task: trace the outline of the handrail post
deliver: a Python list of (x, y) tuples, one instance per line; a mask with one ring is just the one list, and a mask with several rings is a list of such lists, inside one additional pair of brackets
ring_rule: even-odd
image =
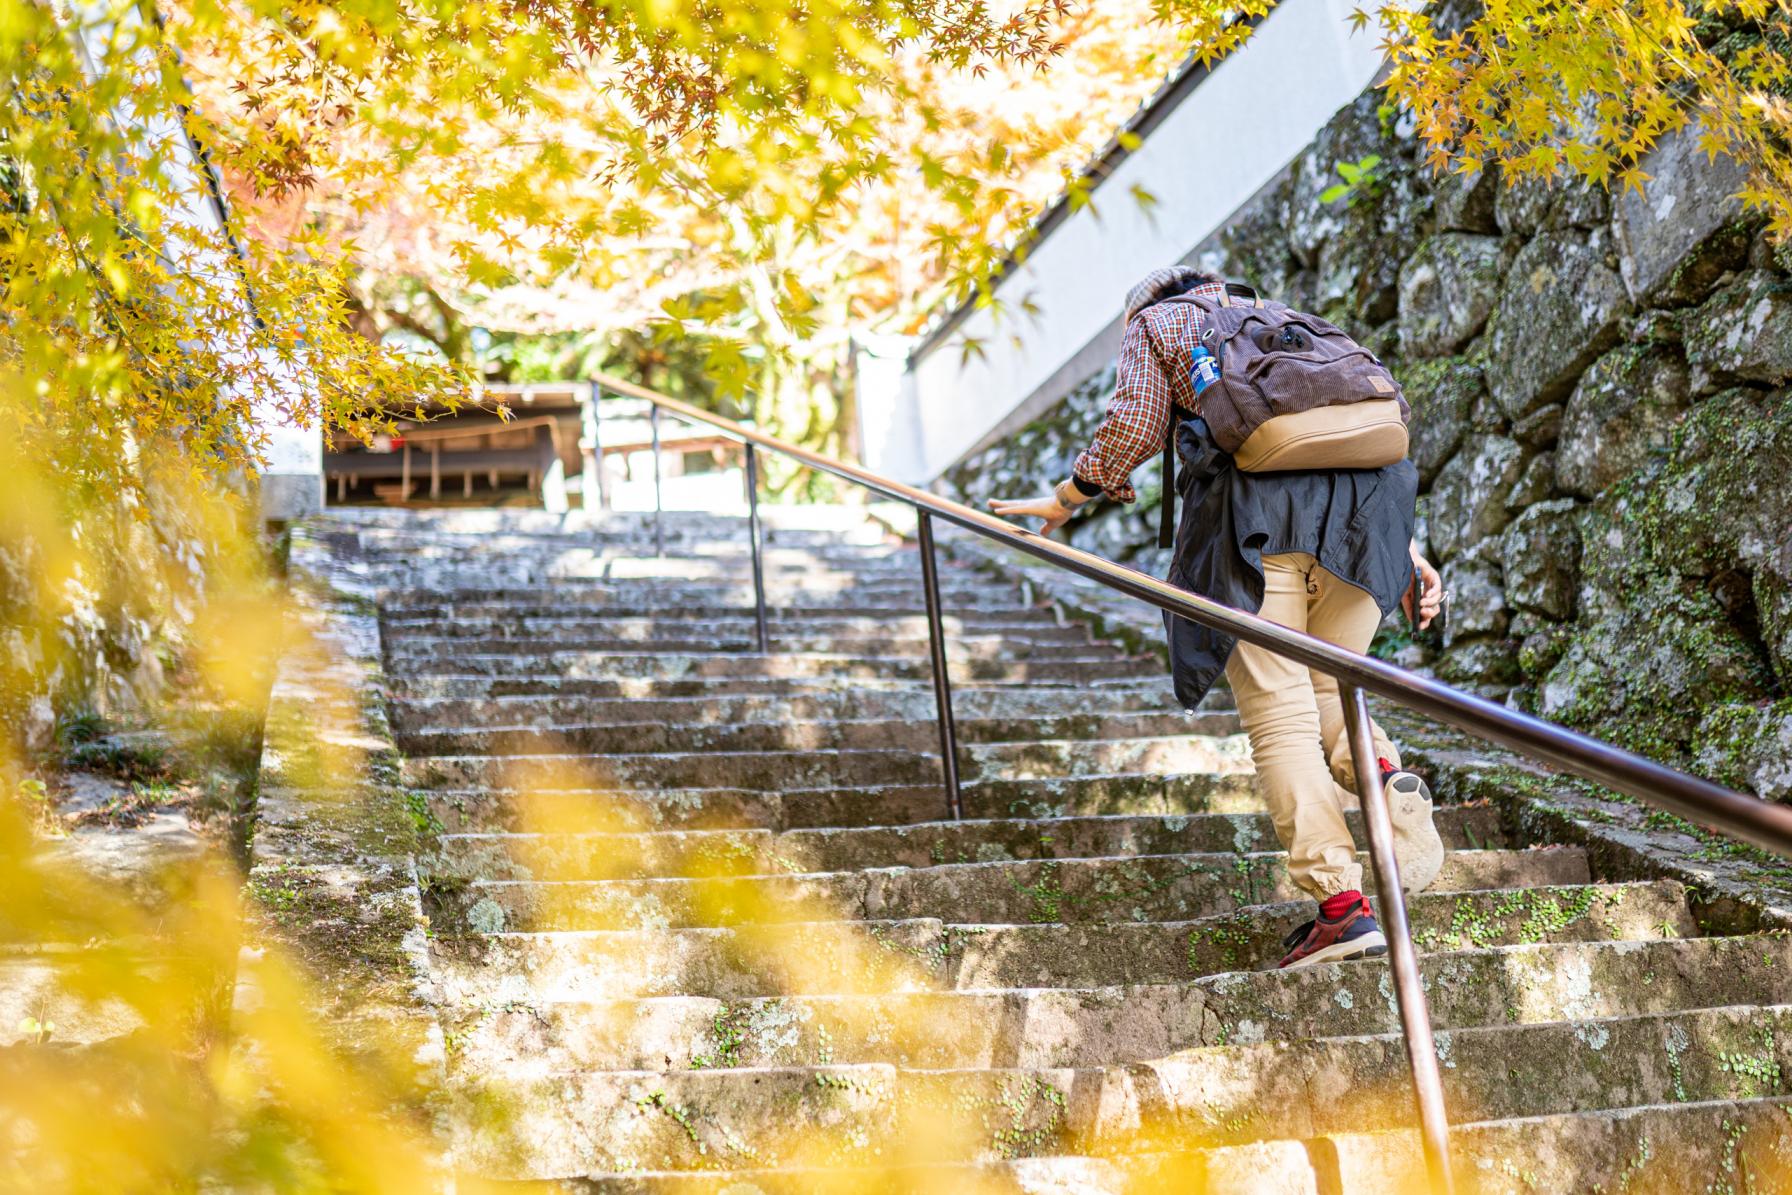
[(1434, 1039), (1398, 873), (1390, 815), (1380, 773), (1366, 697), (1361, 687), (1341, 681), (1340, 690), (1368, 845), (1376, 876), (1382, 922), (1387, 939), (1392, 977), (1413, 1082), (1424, 1153), (1431, 1189), (1439, 1195), (1450, 1195), (1454, 1191), (1448, 1149), (1448, 1124)]
[(588, 391), (583, 411), (584, 475), (582, 480), (583, 502), (586, 510), (609, 510), (610, 501), (604, 467), (601, 430), (601, 400), (603, 392), (598, 382), (588, 382)]
[(925, 510), (917, 510), (917, 525), (928, 626), (932, 677), (935, 697), (942, 762), (942, 773), (949, 819), (960, 820), (963, 816), (962, 798), (957, 761), (957, 739), (952, 707), (949, 677), (931, 513)]
[(650, 402), (650, 421), (652, 448), (655, 506), (654, 532), (655, 536), (656, 556), (664, 557), (662, 477), (661, 470), (660, 405), (656, 402)]
[(757, 650), (762, 655), (768, 652), (767, 608), (762, 559), (762, 533), (758, 508), (758, 491), (757, 450), (753, 444), (744, 444), (746, 484), (748, 493), (749, 525), (756, 610), (756, 628)]

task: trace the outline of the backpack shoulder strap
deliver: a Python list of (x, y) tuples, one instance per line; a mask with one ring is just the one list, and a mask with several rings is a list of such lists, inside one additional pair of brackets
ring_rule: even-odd
[(1165, 549), (1173, 547), (1175, 527), (1176, 483), (1176, 436), (1182, 418), (1173, 400), (1170, 405), (1170, 416), (1168, 420), (1162, 462), (1162, 494), (1160, 504), (1160, 524), (1158, 534), (1158, 547)]
[[(1162, 460), (1162, 494), (1158, 535), (1158, 547), (1165, 549), (1173, 548), (1175, 530), (1176, 482), (1176, 437), (1182, 414), (1172, 399), (1166, 431)], [(1169, 297), (1160, 302), (1185, 302), (1193, 305), (1206, 314), (1213, 315), (1221, 309), (1233, 306), (1233, 297), (1246, 299), (1251, 307), (1264, 308), (1265, 301), (1254, 288), (1244, 284), (1227, 282), (1219, 296), (1197, 295), (1190, 293)]]

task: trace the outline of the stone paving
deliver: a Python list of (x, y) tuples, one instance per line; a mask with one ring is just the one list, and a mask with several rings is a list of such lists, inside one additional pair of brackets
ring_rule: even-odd
[[(1178, 709), (1159, 663), (1068, 621), (1015, 572), (942, 564), (967, 820), (944, 818), (916, 550), (851, 511), (773, 511), (767, 544), (772, 651), (755, 653), (742, 521), (668, 514), (663, 559), (644, 515), (557, 519), (521, 511), (343, 515), (322, 541), (375, 596), (390, 727), (406, 798), (431, 828), (415, 859), (428, 941), (423, 967), (446, 1048), (446, 1113), (456, 1164), (488, 1176), (606, 1192), (874, 1190), (1344, 1192), (1407, 1190), (1420, 1174), (1402, 1042), (1383, 959), (1275, 972), (1280, 936), (1311, 912), (1289, 885), (1226, 693), (1193, 712)], [(1436, 884), (1412, 901), (1464, 1189), (1490, 1192), (1784, 1189), (1792, 986), (1792, 952), (1780, 933), (1729, 934), (1676, 879), (1604, 874), (1582, 847), (1523, 840), (1494, 803), (1442, 807), (1448, 861)]]

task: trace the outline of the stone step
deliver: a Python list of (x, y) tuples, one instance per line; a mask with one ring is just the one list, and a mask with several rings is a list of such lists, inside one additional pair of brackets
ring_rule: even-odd
[[(1193, 1047), (1397, 1033), (1400, 1025), (1382, 966), (1327, 966), (1294, 970), (1227, 973), (1178, 983), (1074, 989), (1046, 988), (853, 996), (790, 995), (727, 1001), (695, 996), (518, 1004), (493, 1010), (464, 1008), (452, 1014), (456, 1066), (469, 1073), (797, 1066), (822, 1058), (938, 1069), (977, 1067), (1089, 1067), (1164, 1056)], [(1792, 944), (1779, 936), (1504, 946), (1424, 956), (1420, 962), (1435, 1025), (1452, 1029), (1629, 1016), (1691, 1008), (1792, 1003)]]
[[(1277, 840), (1268, 815), (1239, 813), (1147, 816), (1119, 815), (1080, 817), (938, 821), (918, 825), (799, 829), (776, 836), (773, 851), (802, 871), (835, 871), (863, 867), (922, 867), (935, 864), (1034, 859), (1251, 851), (1273, 848)], [(1489, 804), (1438, 807), (1433, 820), (1447, 849), (1498, 849), (1509, 845), (1497, 811)], [(1365, 844), (1357, 811), (1345, 813), (1360, 848)]]
[[(1274, 967), (1286, 951), (1281, 938), (1313, 914), (1311, 901), (1253, 907), (1225, 916), (1187, 922), (993, 926), (953, 937), (951, 981), (958, 988), (1077, 986), (1162, 982), (1171, 978)], [(1408, 902), (1414, 937), (1422, 950), (1437, 951), (1521, 943), (1689, 937), (1700, 933), (1677, 883), (1659, 881), (1506, 891), (1418, 894)]]
[[(408, 671), (413, 664), (443, 659), (480, 659), (503, 656), (538, 662), (590, 655), (651, 651), (691, 655), (715, 653), (758, 653), (750, 630), (732, 635), (696, 630), (683, 637), (574, 636), (466, 639), (414, 636), (386, 643), (387, 665), (396, 671)], [(946, 643), (949, 660), (1031, 660), (1084, 659), (1125, 655), (1109, 645), (1090, 643), (1085, 633), (1051, 631), (952, 636)], [(926, 634), (800, 634), (781, 633), (770, 636), (766, 655), (864, 655), (882, 658), (926, 657), (932, 648)]]
[[(776, 858), (776, 835), (768, 828), (669, 828), (651, 833), (601, 832), (572, 835), (591, 877), (617, 879), (665, 876), (761, 876), (779, 870)], [(419, 858), (419, 870), (439, 885), (455, 877), (466, 878), (494, 871), (517, 877), (529, 864), (517, 861), (517, 843), (566, 841), (567, 836), (553, 831), (539, 836), (485, 835), (443, 835), (435, 851)]]
[[(413, 755), (402, 763), (403, 782), (423, 787), (501, 786), (528, 789), (597, 788), (742, 787), (776, 791), (789, 786), (839, 786), (923, 783), (940, 775), (938, 752), (899, 748), (816, 748), (784, 750), (695, 750), (612, 754), (548, 753), (525, 755)], [(998, 778), (1011, 782), (1105, 775), (1136, 775), (1157, 783), (1169, 776), (1195, 774), (1210, 777), (1249, 772), (1252, 767), (1244, 735), (1189, 734), (1103, 741), (1065, 740), (960, 744), (958, 758), (964, 779)]]
[[(1690, 1102), (1675, 1099), (1654, 1104), (1453, 1125), (1450, 1146), (1459, 1189), (1479, 1195), (1534, 1195), (1538, 1192), (1623, 1192), (1627, 1195), (1683, 1195), (1688, 1192), (1780, 1192), (1792, 1187), (1792, 1097), (1763, 1097)], [(1416, 1132), (1398, 1131), (1330, 1135), (1313, 1155), (1326, 1161), (1308, 1189), (1354, 1195), (1424, 1189), (1424, 1165)]]
[[(602, 533), (591, 535), (542, 535), (514, 532), (405, 535), (393, 532), (360, 532), (359, 539), (364, 550), (402, 551), (404, 560), (445, 559), (461, 561), (484, 559), (537, 558), (596, 551), (623, 558), (655, 558), (653, 533), (650, 527), (642, 531)], [(914, 568), (918, 549), (891, 538), (853, 543), (835, 536), (790, 537), (789, 532), (766, 536), (761, 547), (767, 559), (808, 559), (845, 562), (907, 559)], [(733, 560), (751, 555), (744, 526), (739, 534), (690, 532), (666, 535), (667, 559), (714, 558)]]
[[(551, 634), (564, 623), (572, 629), (596, 628), (621, 620), (696, 622), (707, 620), (738, 622), (751, 630), (756, 605), (750, 589), (744, 603), (673, 606), (636, 600), (633, 588), (620, 589), (610, 600), (574, 604), (540, 601), (540, 595), (524, 592), (508, 596), (487, 595), (456, 603), (418, 603), (399, 595), (381, 608), (382, 627), (403, 630), (453, 627), (463, 623), (497, 632), (527, 629)], [(906, 598), (901, 604), (855, 605), (849, 592), (844, 601), (813, 605), (789, 601), (768, 604), (768, 622), (774, 627), (801, 627), (810, 623), (849, 623), (886, 619), (925, 626), (923, 617)], [(1014, 625), (1058, 624), (1048, 609), (1038, 604), (1019, 604), (1015, 604), (958, 611), (948, 608), (941, 615), (950, 634), (965, 629), (997, 630)]]
[[(456, 1163), (494, 1178), (550, 1178), (569, 1191), (1033, 1191), (1384, 1192), (1416, 1180), (1410, 1123), (1409, 1084), (1385, 959), (1277, 972), (1282, 936), (1313, 909), (1293, 894), (1225, 695), (1183, 713), (1156, 658), (1132, 658), (1051, 612), (1032, 586), (941, 562), (969, 821), (945, 821), (917, 554), (853, 511), (766, 511), (772, 652), (754, 653), (753, 593), (744, 519), (701, 515), (355, 512), (329, 531), (367, 587), (385, 593), (381, 627), (405, 782), (438, 785), (423, 796), (444, 832), (420, 865), (453, 1089), (489, 1118), (456, 1131)], [(1792, 1028), (1792, 945), (1780, 937), (1706, 938), (1676, 883), (1595, 883), (1580, 849), (1515, 850), (1493, 808), (1440, 808), (1446, 871), (1410, 908), (1443, 1064), (1464, 1190), (1683, 1190), (1703, 1182), (1775, 1189), (1762, 1165), (1785, 1167), (1780, 1044)]]
[[(1105, 986), (1172, 982), (1220, 972), (1269, 968), (1281, 957), (1283, 935), (1311, 915), (1311, 901), (1255, 906), (1230, 915), (1186, 922), (957, 926), (930, 919), (745, 925), (725, 928), (507, 933), (435, 941), (435, 969), (445, 997), (457, 1001), (605, 999), (687, 994), (729, 999), (780, 994)], [(1409, 904), (1416, 935), (1433, 949), (1543, 942), (1690, 937), (1699, 933), (1678, 883), (1654, 882), (1507, 891), (1419, 894)]]
[[(797, 1166), (829, 1167), (873, 1163), (889, 1141), (888, 1117), (897, 1105), (897, 1075), (893, 1068), (873, 1066), (808, 1067), (745, 1072), (595, 1073), (545, 1076), (520, 1082), (488, 1081), (449, 1114), (460, 1124), (455, 1136), (457, 1164), (485, 1177), (512, 1181), (654, 1167), (672, 1171)], [(503, 1126), (521, 1117), (531, 1126), (527, 1133), (510, 1132)]]
[[(1051, 818), (1075, 815), (1137, 814), (1254, 813), (1264, 810), (1254, 771), (1219, 773), (1193, 771), (1183, 774), (1110, 773), (1035, 779), (967, 779), (961, 786), (965, 817), (973, 819), (1024, 817)], [(783, 794), (784, 826), (845, 826), (937, 820), (944, 805), (943, 789), (926, 786), (911, 790), (909, 804), (893, 804), (884, 812), (847, 790), (828, 795), (787, 791)]]
[[(148, 983), (165, 982), (171, 960), (156, 957), (152, 951), (93, 951), (74, 945), (41, 950), (9, 950), (0, 956), (0, 1052), (36, 1038), (29, 1030), (33, 1022), (52, 1026), (50, 1041), (57, 1047), (87, 1045), (127, 1036), (145, 1029), (143, 1014), (131, 1000), (111, 990), (76, 994), (99, 973), (111, 980), (144, 978)], [(191, 966), (191, 960), (174, 960), (174, 966)]]
[[(462, 508), (427, 510), (347, 507), (331, 509), (327, 527), (338, 527), (366, 535), (416, 538), (449, 535), (485, 536), (497, 533), (554, 537), (624, 533), (652, 538), (656, 524), (662, 528), (669, 544), (678, 537), (701, 534), (732, 537), (743, 536), (748, 523), (745, 514), (720, 514), (704, 511), (663, 511), (577, 510), (562, 514), (527, 508)], [(864, 536), (868, 542), (881, 542), (889, 537), (882, 525), (869, 518), (863, 506), (825, 503), (792, 505), (764, 503), (759, 513), (768, 538), (817, 536), (830, 543), (842, 536)]]
[[(623, 579), (752, 579), (749, 544), (702, 540), (670, 547), (665, 557), (654, 556), (651, 540), (644, 544), (628, 540), (611, 539), (586, 543), (550, 542), (537, 540), (427, 541), (407, 546), (404, 557), (387, 563), (407, 573), (477, 573), (491, 571), (548, 581), (570, 578)], [(794, 578), (807, 573), (825, 578), (841, 574), (880, 579), (901, 579), (919, 585), (921, 560), (915, 549), (898, 546), (769, 546), (762, 552), (762, 568), (767, 577)], [(964, 571), (942, 559), (942, 576), (964, 576)]]
[[(533, 1129), (526, 1143), (476, 1127), (461, 1135), (457, 1161), (512, 1179), (630, 1169), (654, 1158), (666, 1171), (881, 1165), (905, 1170), (921, 1163), (1012, 1161), (1016, 1156), (1067, 1152), (1073, 1124), (1097, 1123), (1113, 1114), (1104, 1104), (1125, 1097), (1125, 1074), (1090, 1071), (900, 1071), (889, 1066), (808, 1066), (796, 1068), (668, 1072), (598, 1072), (502, 1078), (487, 1084), (480, 1103), (529, 1110)], [(573, 1131), (578, 1123), (604, 1125), (601, 1145), (587, 1132)]]
[[(913, 1195), (1132, 1195), (1161, 1188), (1137, 1186), (1122, 1166), (1109, 1159), (1064, 1155), (1016, 1158), (997, 1162), (948, 1164), (938, 1163), (894, 1164), (860, 1168), (792, 1166), (775, 1169), (733, 1169), (710, 1172), (633, 1170), (557, 1181), (554, 1188), (569, 1195), (864, 1195), (868, 1192)], [(1173, 1185), (1161, 1190), (1191, 1190), (1217, 1195), (1234, 1189), (1214, 1186), (1207, 1154), (1179, 1158)], [(1289, 1151), (1288, 1167), (1296, 1166), (1297, 1143), (1275, 1143), (1279, 1150)], [(1263, 1160), (1253, 1155), (1248, 1164), (1250, 1175), (1262, 1177)], [(1243, 1154), (1243, 1149), (1216, 1151), (1221, 1155)], [(1289, 1195), (1313, 1195), (1311, 1188)], [(1252, 1195), (1270, 1195), (1259, 1187)]]
[[(543, 571), (550, 581), (586, 575), (572, 570), (595, 569), (590, 575), (607, 580), (668, 580), (751, 579), (751, 551), (744, 538), (730, 551), (725, 544), (703, 553), (684, 551), (655, 555), (648, 544), (645, 551), (614, 547), (505, 553), (480, 550), (465, 559), (471, 567), (518, 568)], [(827, 579), (840, 576), (903, 581), (918, 587), (922, 581), (919, 552), (903, 547), (829, 552), (818, 548), (769, 545), (762, 550), (761, 569), (768, 580), (774, 577)], [(977, 580), (990, 587), (1014, 588), (1014, 582), (989, 582), (971, 569), (945, 558), (940, 561), (940, 579)]]
[[(475, 698), (397, 698), (391, 703), (395, 728), (404, 733), (433, 732), (465, 727), (539, 727), (662, 724), (669, 727), (735, 726), (744, 723), (888, 720), (916, 721), (934, 725), (936, 706), (931, 688), (912, 685), (902, 689), (839, 690), (784, 694), (745, 693), (675, 698), (615, 698), (564, 696), (518, 696)], [(1021, 737), (1018, 730), (1030, 724), (1063, 727), (1038, 737), (1091, 737), (1087, 729), (1124, 715), (1184, 717), (1182, 708), (1166, 685), (1105, 692), (1097, 703), (1062, 690), (968, 688), (953, 693), (953, 709), (961, 738), (969, 739), (979, 724), (1004, 724), (1003, 737)], [(1210, 693), (1200, 706), (1203, 714), (1230, 710), (1230, 695), (1223, 690)], [(1079, 712), (1092, 703), (1096, 711)]]
[[(501, 698), (573, 699), (580, 698), (611, 700), (834, 695), (848, 693), (924, 695), (932, 709), (931, 673), (905, 667), (900, 675), (836, 676), (825, 674), (785, 676), (740, 675), (661, 677), (604, 677), (545, 675), (521, 677), (388, 675), (388, 696), (400, 703)], [(1174, 702), (1167, 673), (1160, 670), (1145, 675), (1114, 677), (1034, 677), (1012, 680), (966, 678), (961, 667), (952, 668), (954, 709), (962, 697), (974, 692), (1039, 694), (1059, 700), (1097, 701), (1107, 709), (1109, 697), (1139, 695), (1151, 703)]]
[[(616, 930), (838, 919), (938, 918), (973, 924), (1181, 921), (1217, 916), (1262, 903), (1298, 901), (1303, 895), (1287, 877), (1285, 853), (1267, 852), (951, 864), (928, 867), (781, 875), (707, 875), (630, 879), (549, 879), (514, 861), (499, 871), (480, 859), (481, 874), (469, 880), (464, 872), (432, 870), (428, 879), (437, 892), (430, 914), (436, 932), (593, 929)], [(1450, 852), (1431, 893), (1587, 884), (1591, 881), (1584, 853), (1577, 847), (1542, 850)]]
[[(511, 831), (565, 833), (674, 828), (774, 827), (778, 828), (875, 827), (937, 822), (946, 812), (944, 789), (936, 783), (791, 788), (776, 792), (738, 787), (694, 787), (666, 789), (444, 788), (423, 793), (430, 812), (449, 832)], [(1179, 776), (1117, 775), (1022, 781), (971, 781), (961, 786), (965, 816), (972, 820), (1122, 815), (1258, 814), (1263, 809), (1253, 772), (1217, 776), (1197, 773)]]
[[(1684, 1102), (1749, 1099), (1780, 1094), (1782, 1068), (1792, 1067), (1792, 1006), (1701, 1007), (1640, 1015), (1439, 1031), (1437, 1043), (1446, 1107), (1453, 1124)], [(1298, 1138), (1404, 1127), (1413, 1117), (1404, 1043), (1398, 1033), (1192, 1050), (1126, 1067), (1143, 1126), (1167, 1142), (1233, 1143), (1270, 1137)]]
[[(845, 719), (805, 720), (794, 717), (721, 726), (667, 721), (580, 723), (566, 718), (555, 725), (474, 727), (399, 732), (396, 745), (411, 756), (493, 755), (512, 756), (559, 753), (802, 751), (891, 748), (920, 751), (939, 748), (939, 725), (934, 719)], [(1189, 715), (1180, 711), (997, 719), (958, 718), (954, 720), (961, 745), (1045, 741), (1099, 742), (1192, 735), (1225, 737), (1239, 733), (1238, 717), (1229, 711)]]
[(570, 931), (432, 939), (432, 970), (443, 998), (457, 1004), (533, 1004), (550, 1001), (700, 994), (729, 999), (783, 992), (861, 994), (932, 990), (947, 977), (948, 934), (938, 921), (915, 920), (871, 923), (832, 922), (644, 931)]
[(830, 751), (690, 752), (655, 754), (412, 757), (402, 762), (403, 783), (423, 787), (468, 787), (499, 786), (533, 791), (600, 788), (647, 790), (696, 787), (733, 787), (775, 792), (787, 786), (823, 787), (920, 783), (939, 774), (938, 758), (920, 752), (893, 750), (838, 750)]
[[(451, 653), (406, 661), (405, 677), (486, 677), (510, 680), (602, 678), (606, 681), (621, 677), (682, 681), (694, 677), (780, 678), (808, 677), (922, 679), (931, 678), (931, 659), (924, 653), (870, 656), (817, 653), (798, 654), (610, 652), (572, 651), (536, 655)], [(1115, 649), (1090, 647), (1075, 655), (1023, 661), (955, 655), (949, 659), (949, 676), (954, 683), (981, 681), (1031, 682), (1045, 680), (1082, 684), (1092, 680), (1162, 676), (1165, 668), (1157, 659), (1129, 657)]]
[[(713, 615), (684, 611), (655, 614), (596, 612), (497, 617), (460, 614), (437, 618), (382, 618), (381, 633), (387, 643), (424, 639), (539, 641), (549, 637), (578, 639), (598, 635), (638, 641), (719, 637), (731, 640), (750, 638), (757, 628), (752, 610), (729, 609)], [(924, 614), (848, 614), (826, 608), (803, 618), (768, 611), (768, 631), (775, 636), (835, 634), (858, 636), (878, 634), (925, 640), (930, 630)], [(1022, 610), (993, 615), (951, 615), (942, 617), (942, 627), (948, 636), (1004, 634), (1090, 643), (1089, 629), (1083, 624), (1057, 622), (1044, 610)]]
[[(463, 831), (445, 826), (430, 857), (430, 867), (451, 875), (519, 878), (532, 877), (563, 879), (643, 878), (681, 874), (636, 865), (665, 858), (684, 860), (690, 842), (726, 842), (731, 851), (750, 850), (753, 873), (786, 874), (1015, 861), (1190, 854), (1236, 855), (1275, 847), (1274, 829), (1267, 814), (1214, 814), (929, 821), (911, 826), (879, 825), (794, 829), (775, 834), (771, 826), (741, 827), (715, 834), (671, 833), (666, 847), (657, 831), (637, 832), (632, 825), (609, 821), (600, 829), (566, 829), (555, 807), (519, 821), (544, 825), (544, 830)], [(1507, 845), (1497, 809), (1483, 804), (1438, 808), (1434, 820), (1446, 848), (1503, 850)], [(1358, 811), (1345, 813), (1360, 848), (1365, 843)], [(563, 794), (588, 814), (587, 794)], [(464, 824), (473, 812), (464, 808), (443, 815)], [(551, 794), (533, 794), (528, 800), (547, 804)]]
[[(751, 611), (757, 601), (751, 578), (665, 579), (657, 581), (623, 578), (607, 582), (597, 578), (532, 578), (507, 574), (479, 578), (476, 584), (452, 574), (455, 584), (432, 585), (392, 583), (403, 592), (382, 602), (381, 610), (389, 616), (414, 617), (450, 605), (463, 610), (469, 603), (521, 605), (561, 612), (626, 605), (652, 612), (718, 605)], [(918, 580), (872, 579), (863, 582), (845, 574), (825, 581), (813, 578), (767, 578), (767, 603), (773, 607), (790, 606), (889, 609), (908, 614), (923, 613), (926, 607)], [(942, 613), (962, 616), (996, 610), (1028, 609), (1037, 615), (1039, 607), (1020, 586), (992, 586), (972, 578), (941, 577)]]
[[(895, 1190), (913, 1195), (1140, 1195), (1144, 1192), (1200, 1191), (1204, 1195), (1370, 1195), (1427, 1189), (1416, 1133), (1386, 1131), (1323, 1137), (1312, 1142), (1270, 1141), (1198, 1151), (1134, 1151), (1123, 1157), (1097, 1158), (1075, 1155), (1020, 1157), (1000, 1162), (839, 1167), (788, 1166), (781, 1168), (593, 1173), (554, 1183), (554, 1190), (587, 1195), (854, 1195)], [(1622, 1191), (1637, 1195), (1683, 1195), (1688, 1173), (1717, 1175), (1707, 1191), (1776, 1191), (1792, 1157), (1791, 1098), (1762, 1098), (1581, 1112), (1453, 1126), (1452, 1141), (1458, 1189), (1476, 1195), (1534, 1195), (1542, 1191)]]
[[(930, 1161), (999, 1161), (1021, 1154), (1089, 1153), (1128, 1159), (1146, 1142), (1179, 1149), (1318, 1137), (1404, 1127), (1413, 1118), (1403, 1041), (1392, 1034), (1187, 1051), (1154, 1062), (1104, 1068), (910, 1070), (872, 1064), (710, 1070), (556, 1073), (494, 1077), (484, 1084), (479, 1104), (528, 1108), (531, 1127), (524, 1157), (480, 1150), (487, 1137), (476, 1130), (462, 1137), (463, 1159), (486, 1171), (511, 1163), (514, 1177), (581, 1173), (656, 1159), (665, 1170), (804, 1164)], [(1774, 1097), (1781, 1069), (1792, 1064), (1792, 1006), (1713, 1008), (1642, 1016), (1455, 1030), (1440, 1039), (1445, 1100), (1455, 1123), (1473, 1123), (1637, 1107)], [(505, 1133), (489, 1144), (519, 1148), (519, 1138)], [(603, 1125), (601, 1145), (579, 1126)]]
[(1217, 777), (1254, 771), (1248, 742), (1232, 719), (1226, 719), (1221, 734), (1186, 731), (1164, 735), (1088, 740), (1071, 738), (961, 745), (961, 771), (968, 779), (998, 779), (1009, 782), (1049, 780), (1100, 775), (1139, 775), (1154, 778), (1191, 774)]

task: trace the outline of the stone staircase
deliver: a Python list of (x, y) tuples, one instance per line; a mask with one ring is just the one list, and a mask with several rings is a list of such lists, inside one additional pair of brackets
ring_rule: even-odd
[[(1404, 1050), (1384, 959), (1277, 973), (1281, 935), (1311, 913), (1288, 881), (1226, 693), (1181, 711), (1156, 659), (1131, 657), (1035, 600), (1024, 584), (942, 560), (967, 820), (945, 821), (916, 550), (848, 511), (774, 510), (766, 546), (772, 652), (756, 655), (743, 521), (667, 514), (665, 558), (653, 558), (650, 517), (606, 514), (572, 528), (530, 512), (385, 513), (351, 524), (364, 570), (382, 586), (381, 635), (403, 778), (440, 832), (422, 869), (457, 1166), (486, 1176), (597, 1192), (1030, 1191), (1377, 1192), (1420, 1189)], [(1448, 860), (1434, 887), (1412, 901), (1464, 1191), (1792, 1190), (1783, 1066), (1792, 1067), (1792, 951), (1781, 935), (1721, 936), (1676, 881), (1604, 882), (1580, 848), (1520, 842), (1493, 808), (1440, 809)]]

